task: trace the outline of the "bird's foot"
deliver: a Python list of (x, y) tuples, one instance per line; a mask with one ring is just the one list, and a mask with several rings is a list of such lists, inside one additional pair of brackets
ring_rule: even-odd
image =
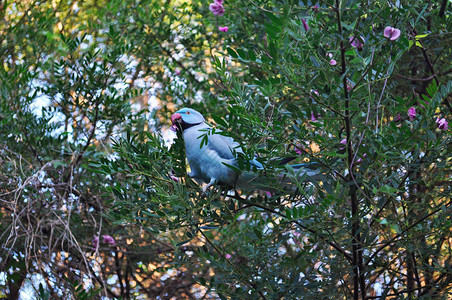
[(202, 190), (201, 197), (206, 197), (208, 192), (206, 191), (211, 187), (207, 185), (206, 185), (204, 186), (203, 186)]
[(202, 192), (201, 196), (206, 196), (207, 194), (208, 189), (210, 192), (210, 188), (214, 185), (215, 185), (216, 181), (215, 179), (211, 179), (211, 181), (202, 188), (203, 192)]
[(201, 196), (203, 197), (207, 196), (211, 189), (212, 184), (208, 183), (210, 184), (207, 184), (202, 187), (202, 191)]

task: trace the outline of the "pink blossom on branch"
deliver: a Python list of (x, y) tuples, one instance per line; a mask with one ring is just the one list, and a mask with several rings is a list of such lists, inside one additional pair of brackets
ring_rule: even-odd
[[(340, 144), (347, 145), (347, 139), (345, 138), (341, 140), (340, 143)], [(338, 149), (343, 150), (346, 149), (344, 148), (346, 147), (342, 147)]]
[(362, 159), (367, 157), (367, 155), (365, 152), (362, 157), (361, 159), (361, 157), (357, 159), (356, 164), (360, 164), (362, 161)]
[(412, 122), (415, 118), (416, 116), (416, 111), (414, 107), (412, 107), (408, 109), (408, 113), (407, 113), (409, 117), (409, 118)]
[(351, 46), (352, 46), (358, 49), (362, 49), (363, 48), (363, 44), (360, 40), (360, 39), (364, 41), (364, 39), (361, 35), (359, 40), (357, 37), (351, 36), (349, 39), (350, 43), (351, 41)]
[(223, 26), (225, 27), (219, 27), (219, 31), (226, 32), (228, 31), (228, 26)]
[(440, 118), (442, 119), (437, 118), (436, 122), (439, 129), (443, 131), (447, 131), (448, 129), (448, 121), (444, 118)]
[(99, 238), (98, 236), (94, 236), (92, 240), (93, 248), (96, 249), (99, 243)]
[(298, 155), (302, 155), (305, 151), (304, 146), (301, 144), (297, 144), (295, 147), (295, 151)]
[(315, 112), (311, 112), (311, 121), (316, 121), (317, 119), (314, 113)]
[(223, 16), (225, 12), (225, 10), (222, 3), (224, 2), (222, 1), (215, 1), (215, 2), (210, 4), (209, 6), (209, 10), (215, 15), (219, 16)]
[(111, 246), (116, 246), (116, 243), (113, 237), (109, 235), (102, 235), (103, 241), (103, 243), (108, 244)]
[(308, 29), (310, 29), (308, 23), (307, 25), (307, 21), (303, 18), (302, 19), (302, 23), (304, 28), (306, 32), (310, 30)]
[(386, 26), (384, 30), (384, 36), (392, 41), (392, 40), (396, 40), (400, 37), (401, 31), (398, 29), (390, 26)]
[(333, 59), (332, 60), (333, 54), (331, 53), (327, 53), (327, 57), (331, 58), (330, 59), (330, 60), (329, 64), (333, 66), (337, 64), (337, 61)]
[(311, 89), (310, 91), (311, 95), (312, 93), (318, 96), (320, 96), (319, 92), (316, 90)]

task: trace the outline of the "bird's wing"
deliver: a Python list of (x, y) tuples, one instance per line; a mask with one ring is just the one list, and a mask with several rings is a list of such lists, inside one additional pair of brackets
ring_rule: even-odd
[(227, 137), (220, 134), (213, 134), (208, 136), (208, 141), (207, 145), (208, 149), (212, 150), (216, 152), (220, 158), (225, 159), (235, 159), (235, 153), (241, 153), (243, 152), (238, 143), (234, 141), (231, 137)]
[[(208, 136), (208, 143), (207, 145), (209, 149), (215, 151), (221, 158), (226, 159), (235, 159), (239, 155), (243, 154), (243, 151), (239, 144), (233, 140), (233, 138), (221, 135), (222, 134), (214, 134)], [(263, 166), (256, 158), (249, 161), (250, 164), (258, 169), (263, 169)]]

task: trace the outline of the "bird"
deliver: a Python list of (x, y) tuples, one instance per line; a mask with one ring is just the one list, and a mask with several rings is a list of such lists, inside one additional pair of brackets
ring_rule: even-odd
[[(233, 138), (222, 135), (220, 130), (215, 130), (205, 122), (203, 115), (197, 111), (191, 108), (182, 108), (174, 113), (171, 117), (171, 130), (176, 131), (181, 129), (185, 147), (185, 151), (190, 169), (189, 176), (200, 184), (207, 183), (203, 188), (203, 193), (212, 186), (218, 185), (222, 185), (233, 188), (251, 188), (255, 186), (258, 178), (261, 177), (259, 171), (264, 169), (263, 165), (255, 158), (248, 161), (250, 171), (242, 172), (237, 171), (238, 165), (238, 157), (244, 154), (243, 150), (237, 142)], [(291, 168), (296, 171), (303, 168), (305, 173), (309, 176), (314, 176), (317, 172), (309, 171), (305, 168), (308, 164), (291, 165)], [(290, 160), (286, 158), (281, 161), (285, 163)]]

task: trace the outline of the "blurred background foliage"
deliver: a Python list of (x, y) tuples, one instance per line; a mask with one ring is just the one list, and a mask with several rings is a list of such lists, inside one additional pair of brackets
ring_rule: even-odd
[[(437, 127), (439, 119), (452, 120), (451, 14), (450, 1), (269, 1), (218, 1), (225, 9), (224, 16), (213, 15), (209, 1), (49, 0), (0, 1), (0, 258), (0, 297), (11, 299), (204, 299), (230, 298), (299, 299), (447, 299), (452, 287), (451, 186), (451, 130)], [(201, 196), (201, 187), (188, 178), (182, 139), (169, 131), (170, 115), (185, 105), (199, 110), (210, 122), (241, 143), (246, 157), (258, 156), (265, 167), (261, 175), (268, 185), (266, 190), (229, 192), (217, 187)], [(292, 176), (292, 170), (276, 164), (280, 157), (296, 157), (295, 162), (315, 162), (324, 176), (322, 182), (310, 183), (307, 177)], [(291, 179), (291, 188), (283, 188), (269, 178), (284, 171)], [(400, 37), (391, 41), (382, 34), (387, 25), (401, 30)], [(411, 107), (417, 112), (414, 118), (406, 114)], [(362, 46), (350, 42), (350, 36), (358, 39)]]

